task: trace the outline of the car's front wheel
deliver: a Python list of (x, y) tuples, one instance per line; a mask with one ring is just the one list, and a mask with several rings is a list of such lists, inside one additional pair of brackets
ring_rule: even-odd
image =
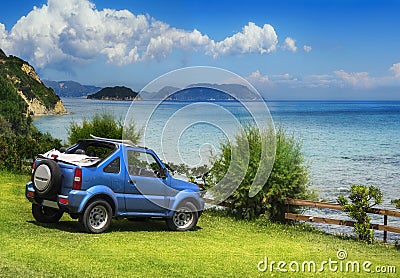
[(82, 225), (85, 230), (90, 233), (101, 233), (108, 229), (110, 225), (112, 216), (112, 209), (110, 205), (107, 201), (103, 200), (94, 200), (88, 205), (81, 216), (80, 215), (79, 221)]
[(63, 211), (60, 210), (55, 208), (37, 205), (38, 204), (32, 204), (32, 214), (36, 221), (37, 221), (41, 223), (57, 223), (63, 215)]
[(178, 206), (178, 207), (174, 212), (173, 216), (171, 218), (167, 218), (166, 221), (167, 225), (171, 230), (178, 231), (186, 231), (191, 229), (195, 227), (197, 223), (198, 219), (198, 213), (196, 208), (194, 204), (190, 202), (186, 202), (182, 204)]

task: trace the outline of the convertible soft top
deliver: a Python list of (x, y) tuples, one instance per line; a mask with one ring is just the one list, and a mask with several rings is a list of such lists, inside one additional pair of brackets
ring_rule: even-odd
[(55, 159), (58, 161), (67, 163), (79, 166), (83, 166), (85, 167), (94, 165), (100, 161), (101, 161), (101, 158), (88, 156), (84, 154), (74, 154), (62, 153), (57, 150), (53, 149), (39, 156), (50, 159)]

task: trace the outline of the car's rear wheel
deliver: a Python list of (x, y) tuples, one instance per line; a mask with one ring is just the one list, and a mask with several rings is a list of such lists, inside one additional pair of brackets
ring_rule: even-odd
[(171, 218), (167, 218), (166, 221), (167, 225), (171, 230), (178, 231), (186, 231), (191, 229), (195, 227), (197, 223), (198, 219), (198, 213), (196, 208), (194, 204), (190, 202), (186, 202), (182, 204), (178, 206), (178, 207), (174, 212), (173, 216)]
[(55, 208), (37, 205), (38, 204), (32, 204), (32, 214), (36, 221), (37, 221), (41, 223), (57, 223), (63, 215), (63, 211), (60, 210)]
[(90, 233), (101, 233), (108, 229), (110, 225), (112, 216), (112, 209), (110, 205), (107, 201), (103, 200), (94, 200), (88, 205), (81, 216), (80, 215), (79, 221), (82, 225), (85, 230)]

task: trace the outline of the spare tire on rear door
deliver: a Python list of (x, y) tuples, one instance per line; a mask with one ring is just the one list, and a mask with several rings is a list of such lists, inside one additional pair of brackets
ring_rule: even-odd
[(59, 166), (54, 160), (46, 159), (40, 161), (35, 169), (33, 173), (33, 186), (38, 196), (45, 197), (49, 197), (53, 196), (58, 193), (61, 185), (61, 171)]

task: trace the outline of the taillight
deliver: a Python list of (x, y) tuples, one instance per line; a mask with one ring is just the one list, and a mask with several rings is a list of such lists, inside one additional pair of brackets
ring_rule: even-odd
[(34, 198), (35, 194), (34, 192), (30, 191), (29, 190), (26, 194), (27, 197)]
[(75, 170), (73, 182), (73, 189), (76, 190), (81, 190), (82, 186), (82, 169), (80, 168), (76, 168)]
[(31, 176), (31, 180), (33, 183), (33, 175), (35, 168), (36, 170), (37, 163), (36, 165), (36, 160), (35, 160), (32, 167)]

